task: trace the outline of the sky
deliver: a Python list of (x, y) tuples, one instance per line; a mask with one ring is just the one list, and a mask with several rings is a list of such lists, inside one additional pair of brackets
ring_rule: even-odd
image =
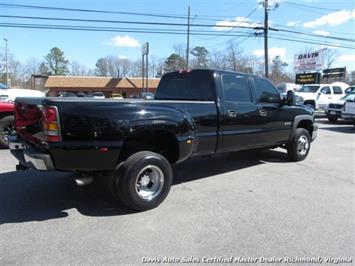
[[(93, 69), (98, 58), (110, 55), (136, 60), (141, 57), (141, 45), (148, 41), (150, 46), (150, 58), (165, 58), (174, 52), (173, 45), (186, 46), (186, 27), (187, 19), (188, 5), (191, 9), (191, 24), (200, 26), (191, 26), (190, 47), (204, 46), (211, 52), (223, 51), (231, 40), (235, 41), (246, 55), (253, 55), (257, 61), (263, 62), (263, 52), (264, 42), (259, 31), (251, 28), (261, 26), (264, 19), (264, 10), (260, 2), (255, 0), (145, 0), (102, 0), (98, 1), (84, 0), (0, 0), (0, 52), (4, 55), (5, 45), (4, 37), (8, 40), (8, 50), (16, 59), (24, 63), (31, 58), (43, 59), (52, 47), (58, 47), (63, 50), (66, 58), (79, 62)], [(269, 0), (270, 5), (269, 18), (270, 27), (269, 50), (270, 58), (278, 56), (292, 68), (294, 56), (305, 51), (323, 49), (336, 50), (336, 58), (333, 67), (345, 67), (349, 70), (355, 70), (355, 0)], [(112, 31), (74, 31), (68, 30), (23, 28), (24, 24), (49, 25), (56, 25), (62, 27), (90, 27), (94, 29), (110, 27)], [(91, 10), (112, 12), (91, 12), (6, 6), (4, 4)], [(145, 31), (156, 31), (153, 33), (125, 32), (138, 29)], [(70, 19), (72, 20), (47, 20), (51, 18)], [(4, 27), (7, 25), (15, 25), (20, 27)], [(175, 34), (161, 34), (168, 31)], [(97, 20), (93, 21), (77, 21), (79, 20)], [(39, 16), (43, 19), (33, 19)], [(132, 22), (129, 24), (117, 22)], [(145, 13), (145, 15), (135, 13)]]

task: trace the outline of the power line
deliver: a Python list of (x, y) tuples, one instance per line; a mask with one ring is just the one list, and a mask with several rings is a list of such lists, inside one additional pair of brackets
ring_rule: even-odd
[[(38, 24), (9, 23), (0, 23), (0, 27), (21, 28), (45, 29), (56, 30), (66, 30), (89, 31), (93, 31), (114, 32), (137, 33), (148, 33), (167, 34), (186, 35), (186, 30), (170, 29), (158, 29), (136, 28), (125, 28), (109, 27), (87, 26), (58, 25)], [(191, 33), (192, 35), (209, 36), (214, 36), (217, 34), (210, 31), (197, 30), (199, 31), (192, 31)], [(239, 34), (241, 35), (234, 34), (230, 34), (226, 36), (248, 36), (245, 34)]]
[[(302, 39), (298, 38), (299, 39), (291, 38), (285, 38), (281, 36), (282, 37), (275, 35), (271, 35), (270, 38), (282, 40), (297, 42), (301, 43), (305, 43), (321, 45), (325, 45), (324, 42), (314, 41), (306, 39)], [(351, 49), (355, 50), (355, 46), (352, 46), (340, 44), (331, 44), (327, 43), (326, 46), (342, 48)]]
[[(137, 24), (148, 25), (179, 26), (186, 27), (188, 23), (179, 23), (159, 22), (137, 21), (115, 20), (110, 20), (88, 19), (78, 19), (70, 18), (48, 17), (26, 16), (0, 15), (0, 17), (7, 18), (23, 19), (40, 20), (45, 20), (64, 21), (79, 22), (102, 23), (126, 24)], [(226, 25), (204, 24), (198, 24), (194, 23), (196, 24), (190, 24), (190, 26), (199, 27), (214, 27), (229, 28), (232, 26)], [(244, 28), (251, 29), (254, 27), (252, 26), (234, 26), (232, 27), (239, 28)]]
[(282, 3), (286, 3), (286, 4), (298, 7), (300, 7), (316, 10), (320, 10), (331, 11), (335, 12), (342, 11), (341, 9), (336, 9), (320, 7), (317, 5), (318, 6), (313, 6), (302, 4), (292, 2), (284, 0), (283, 2), (282, 0)]
[[(136, 12), (114, 11), (105, 10), (83, 9), (68, 8), (60, 7), (41, 6), (33, 5), (8, 4), (6, 4), (0, 3), (0, 6), (2, 6), (6, 8), (16, 8), (33, 9), (46, 10), (65, 11), (74, 12), (91, 13), (114, 14), (128, 15), (139, 16), (158, 17), (163, 18), (183, 19), (187, 19), (187, 15), (168, 14), (143, 13)], [(208, 15), (199, 16), (195, 15), (199, 20), (213, 21), (220, 20), (225, 20), (225, 17)], [(214, 17), (216, 19), (210, 19)]]
[[(125, 24), (155, 25), (156, 26), (169, 26), (186, 27), (188, 23), (179, 23), (159, 22), (137, 21), (115, 20), (110, 20), (88, 19), (65, 18), (55, 17), (47, 17), (25, 16), (0, 15), (0, 17), (14, 19), (23, 19), (38, 20), (61, 21), (79, 22), (100, 23)], [(318, 34), (304, 32), (292, 30), (269, 28), (269, 30), (292, 33), (304, 35), (321, 38), (333, 39), (339, 41), (355, 42), (355, 39), (346, 38), (330, 36), (326, 36)], [(263, 29), (263, 27), (255, 27), (251, 21), (251, 26), (241, 25), (226, 25), (204, 24), (190, 24), (191, 27), (211, 27), (230, 28), (234, 29), (236, 28), (253, 29), (257, 30), (258, 29)], [(227, 34), (232, 30), (230, 30), (222, 36), (228, 36)], [(221, 33), (212, 36), (221, 36)]]
[[(186, 35), (186, 32), (183, 30), (169, 29), (155, 29), (133, 28), (100, 27), (77, 26), (63, 25), (55, 25), (33, 24), (7, 23), (0, 23), (0, 27), (21, 28), (45, 29), (50, 30), (62, 30), (85, 31), (91, 31), (114, 32), (142, 33), (151, 34), (156, 34), (179, 35)], [(309, 43), (313, 44), (324, 45), (324, 42), (309, 39), (301, 38), (293, 38), (286, 36), (272, 34), (270, 38), (303, 43)], [(205, 31), (199, 30), (201, 31), (192, 31), (190, 35), (197, 36), (212, 36), (216, 35), (216, 33)], [(240, 34), (231, 34), (225, 35), (231, 37), (261, 37), (261, 35), (255, 35), (255, 33), (244, 33)], [(327, 46), (343, 48), (351, 49), (355, 49), (355, 46), (346, 45), (342, 44), (327, 44)]]
[[(280, 30), (282, 30), (287, 29), (285, 30), (292, 29), (303, 29), (302, 27), (292, 26), (283, 25), (279, 24), (272, 24)], [(334, 31), (328, 31), (328, 29), (327, 28), (327, 32), (329, 32), (329, 34), (335, 34), (346, 35), (350, 35), (355, 36), (355, 33), (350, 33)], [(314, 34), (308, 31), (297, 30), (300, 31), (298, 32)], [(325, 37), (325, 35), (320, 35), (323, 36)], [(335, 36), (333, 37), (337, 37), (339, 36)]]
[(81, 9), (68, 8), (60, 7), (55, 7), (43, 6), (31, 5), (9, 4), (0, 3), (0, 6), (11, 8), (20, 8), (33, 9), (52, 10), (61, 11), (82, 12), (93, 13), (114, 14), (130, 15), (143, 16), (155, 17), (174, 18), (185, 19), (188, 17), (184, 16), (162, 14), (142, 13), (134, 12), (112, 11), (106, 10)]

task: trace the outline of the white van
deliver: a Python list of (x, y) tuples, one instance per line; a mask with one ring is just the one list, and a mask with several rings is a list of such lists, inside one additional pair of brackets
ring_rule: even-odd
[(42, 92), (37, 90), (23, 89), (1, 89), (0, 92), (0, 101), (10, 102), (14, 102), (17, 96), (18, 97), (45, 97), (45, 94)]

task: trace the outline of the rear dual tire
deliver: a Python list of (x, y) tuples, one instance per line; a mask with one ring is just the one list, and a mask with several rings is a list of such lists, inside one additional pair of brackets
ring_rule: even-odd
[(169, 162), (162, 155), (149, 151), (141, 151), (132, 155), (124, 162), (120, 164), (113, 173), (109, 183), (110, 190), (113, 196), (121, 201), (128, 207), (137, 211), (143, 211), (155, 208), (168, 196), (172, 182), (172, 170)]

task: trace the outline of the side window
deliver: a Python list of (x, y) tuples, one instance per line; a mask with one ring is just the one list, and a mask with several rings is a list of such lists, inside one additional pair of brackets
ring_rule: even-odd
[(226, 74), (222, 76), (223, 92), (225, 101), (236, 102), (251, 102), (251, 93), (249, 84), (248, 79), (248, 77), (239, 75), (227, 74)]
[(254, 78), (255, 88), (256, 98), (259, 103), (279, 103), (281, 99), (280, 95), (273, 85), (268, 81), (269, 80), (258, 78)]
[(334, 86), (333, 85), (333, 90), (334, 94), (343, 94), (343, 92), (341, 88), (342, 87)]
[(320, 91), (321, 94), (331, 94), (331, 91), (329, 86), (325, 86), (327, 87), (323, 87)]

